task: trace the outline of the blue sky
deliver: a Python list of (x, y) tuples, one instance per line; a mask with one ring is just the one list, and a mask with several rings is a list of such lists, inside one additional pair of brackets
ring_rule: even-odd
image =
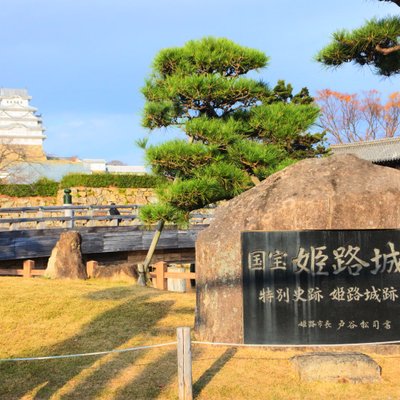
[[(78, 156), (82, 158), (102, 158), (108, 161), (117, 159), (132, 165), (143, 165), (143, 152), (135, 146), (134, 141), (149, 134), (141, 126), (140, 121), (144, 100), (140, 92), (155, 55), (162, 48), (182, 45), (189, 40), (209, 36), (226, 37), (240, 44), (264, 51), (271, 59), (269, 67), (259, 73), (259, 77), (273, 86), (278, 79), (284, 79), (298, 90), (307, 85), (313, 95), (318, 90), (326, 88), (355, 94), (370, 89), (377, 89), (385, 94), (398, 90), (399, 78), (384, 78), (374, 75), (371, 70), (348, 65), (333, 72), (313, 61), (314, 54), (329, 41), (331, 33), (340, 28), (354, 29), (373, 16), (381, 17), (398, 13), (399, 8), (392, 4), (369, 0), (337, 0), (333, 2), (309, 0), (254, 0), (221, 2), (213, 0), (192, 1), (187, 0), (1, 0), (1, 22), (0, 27), (2, 64), (0, 68), (0, 87), (27, 88), (33, 98), (31, 103), (42, 113), (47, 136), (44, 147), (47, 153), (62, 156)], [(151, 143), (172, 138), (175, 134), (170, 129), (150, 134)]]

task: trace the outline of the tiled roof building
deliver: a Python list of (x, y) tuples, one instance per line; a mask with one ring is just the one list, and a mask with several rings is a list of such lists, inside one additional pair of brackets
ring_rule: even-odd
[(334, 145), (331, 146), (331, 149), (334, 154), (354, 154), (360, 158), (370, 161), (377, 164), (400, 168), (400, 137), (396, 137), (392, 138), (387, 138), (364, 142), (358, 142)]

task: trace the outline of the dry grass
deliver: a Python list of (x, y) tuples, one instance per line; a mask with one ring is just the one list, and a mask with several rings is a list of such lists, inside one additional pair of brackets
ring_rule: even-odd
[[(0, 278), (0, 358), (76, 353), (98, 351), (174, 341), (176, 326), (193, 325), (195, 294), (176, 294), (141, 288), (123, 283), (114, 283), (95, 280), (83, 282), (66, 282), (41, 279)], [(102, 356), (30, 362), (0, 363), (0, 399), (177, 399), (176, 352), (174, 346), (165, 348)], [(297, 353), (293, 350), (275, 351), (258, 349), (210, 347), (195, 345), (193, 351), (193, 377), (195, 398), (200, 399), (366, 399), (400, 399), (400, 384), (398, 380), (398, 364), (400, 356), (370, 354), (383, 367), (382, 382), (373, 384), (319, 383), (301, 383), (288, 359)]]

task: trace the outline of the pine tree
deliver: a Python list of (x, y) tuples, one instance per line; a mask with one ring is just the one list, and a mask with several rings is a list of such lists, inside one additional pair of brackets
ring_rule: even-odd
[[(343, 29), (338, 31), (333, 34), (333, 41), (319, 52), (316, 57), (317, 61), (322, 63), (329, 67), (338, 67), (345, 63), (350, 62), (363, 66), (367, 65), (372, 66), (377, 74), (385, 76), (397, 75), (400, 71), (400, 18), (396, 16), (379, 19), (372, 19), (368, 21), (361, 27), (352, 31), (348, 31)], [(400, 1), (390, 0), (379, 0), (393, 3), (400, 7)]]
[(262, 52), (238, 45), (227, 39), (210, 37), (195, 41), (190, 41), (182, 47), (164, 49), (155, 57), (152, 73), (142, 90), (146, 100), (143, 119), (143, 125), (151, 130), (162, 127), (177, 126), (185, 132), (189, 140), (175, 140), (146, 148), (146, 158), (154, 173), (165, 178), (165, 183), (157, 189), (160, 203), (142, 208), (140, 217), (149, 223), (159, 220), (179, 222), (187, 220), (189, 212), (224, 199), (230, 199), (248, 189), (271, 174), (300, 159), (319, 155), (325, 152), (322, 142), (323, 135), (306, 132), (318, 117), (319, 110), (305, 88), (294, 96), (292, 87), (281, 80), (272, 91), (265, 83), (245, 76), (249, 71), (256, 71), (268, 65), (268, 57)]

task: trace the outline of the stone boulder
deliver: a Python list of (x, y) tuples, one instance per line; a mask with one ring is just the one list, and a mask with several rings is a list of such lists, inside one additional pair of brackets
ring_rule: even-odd
[(113, 281), (137, 281), (138, 276), (137, 265), (130, 263), (120, 263), (112, 265), (97, 265), (94, 269), (92, 275), (93, 278), (97, 278), (106, 279)]
[(291, 360), (299, 374), (301, 380), (306, 381), (329, 381), (345, 383), (347, 382), (354, 383), (367, 383), (376, 382), (381, 380), (381, 367), (370, 357), (364, 354), (355, 352), (347, 353), (340, 353), (325, 352), (321, 353), (312, 353), (293, 357)]
[(86, 279), (87, 276), (85, 264), (83, 263), (81, 249), (81, 237), (79, 233), (75, 231), (62, 232), (59, 240), (53, 249), (45, 272), (45, 276), (54, 279)]
[(242, 288), (241, 231), (266, 231), (348, 229), (380, 229), (400, 227), (400, 171), (386, 167), (378, 166), (352, 155), (338, 155), (325, 158), (304, 160), (271, 176), (260, 184), (228, 202), (217, 210), (215, 219), (210, 226), (199, 234), (196, 244), (197, 301), (196, 332), (200, 340), (237, 343), (243, 343), (243, 297)]

